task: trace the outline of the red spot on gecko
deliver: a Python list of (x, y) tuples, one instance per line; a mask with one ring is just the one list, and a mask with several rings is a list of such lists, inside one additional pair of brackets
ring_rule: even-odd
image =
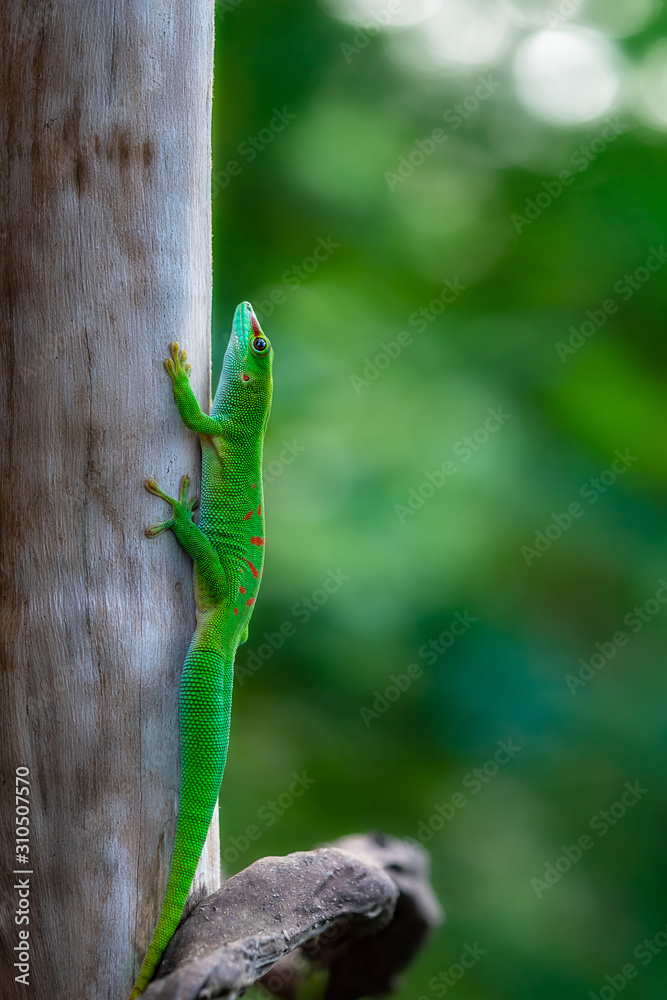
[(245, 594), (246, 590), (246, 588), (242, 586), (240, 586), (239, 589), (239, 591), (241, 594)]
[(247, 520), (248, 519), (253, 515), (254, 511), (251, 511), (244, 516), (243, 520)]
[(255, 336), (261, 336), (261, 330), (258, 322), (254, 312), (251, 312), (250, 317), (252, 329)]
[(258, 570), (256, 568), (253, 563), (243, 557), (242, 557), (244, 562), (246, 562), (249, 567), (254, 578), (257, 579), (259, 576)]
[(251, 488), (257, 488), (257, 484), (256, 483), (252, 483), (254, 484), (251, 484)]
[(257, 510), (257, 514), (260, 515), (261, 515), (261, 505), (259, 505)]
[(237, 613), (239, 613), (237, 608), (234, 608), (234, 614), (237, 615), (239, 614)]
[(246, 601), (246, 605), (249, 606), (253, 605), (255, 602), (255, 598), (251, 598)]
[(248, 381), (250, 380), (250, 376), (244, 373), (243, 375), (243, 379), (244, 381)]
[(258, 536), (254, 536), (250, 538), (250, 543), (254, 545), (261, 546), (265, 545), (265, 539)]

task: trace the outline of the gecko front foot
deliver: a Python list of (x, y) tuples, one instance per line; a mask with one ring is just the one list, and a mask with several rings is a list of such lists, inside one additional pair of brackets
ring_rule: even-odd
[(174, 383), (180, 378), (188, 379), (192, 369), (192, 365), (187, 360), (187, 351), (180, 348), (179, 342), (173, 342), (170, 347), (172, 357), (164, 361), (164, 365), (171, 378)]
[(170, 504), (173, 516), (169, 520), (151, 525), (145, 529), (145, 534), (149, 537), (154, 537), (169, 529), (174, 529), (184, 524), (192, 522), (192, 513), (198, 504), (198, 500), (195, 496), (188, 501), (187, 494), (190, 483), (190, 476), (184, 475), (181, 480), (179, 491), (179, 499), (175, 500), (163, 491), (158, 485), (155, 479), (151, 477), (145, 481), (145, 486), (148, 492), (163, 499)]

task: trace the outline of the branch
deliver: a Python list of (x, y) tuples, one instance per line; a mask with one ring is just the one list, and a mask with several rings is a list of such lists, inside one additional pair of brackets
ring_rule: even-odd
[(332, 846), (259, 860), (223, 884), (219, 890), (201, 902), (177, 930), (166, 951), (156, 979), (145, 992), (145, 1000), (234, 1000), (260, 978), (267, 991), (289, 999), (315, 970), (329, 970), (326, 1000), (346, 1000), (388, 992), (399, 969), (403, 968), (434, 926), (442, 919), (441, 910), (427, 882), (427, 856), (421, 850), (381, 835), (345, 837)]

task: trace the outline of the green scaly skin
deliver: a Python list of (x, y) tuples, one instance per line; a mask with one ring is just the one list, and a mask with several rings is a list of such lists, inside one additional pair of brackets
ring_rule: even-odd
[(194, 587), (197, 625), (183, 668), (180, 691), (181, 786), (175, 846), (165, 897), (158, 923), (130, 999), (134, 1000), (146, 989), (178, 924), (205, 841), (223, 777), (229, 739), (233, 668), (236, 649), (247, 638), (248, 626), (260, 584), (264, 551), (264, 516), (261, 471), (263, 443), (272, 397), (272, 348), (262, 331), (249, 303), (241, 303), (235, 313), (233, 327), (210, 417), (202, 413), (190, 385), (187, 353), (174, 343), (165, 366), (172, 380), (175, 400), (184, 425), (200, 435), (202, 454), (201, 512), (198, 527), (193, 521), (194, 499), (187, 500), (189, 477), (182, 477), (178, 501), (165, 494), (151, 478), (145, 488), (171, 504), (172, 518), (145, 530), (150, 538), (170, 528), (194, 561)]

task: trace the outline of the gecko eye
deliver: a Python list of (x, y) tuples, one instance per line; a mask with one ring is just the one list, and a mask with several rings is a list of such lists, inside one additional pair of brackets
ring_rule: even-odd
[(269, 343), (263, 336), (257, 336), (252, 340), (251, 344), (253, 351), (258, 354), (265, 354), (269, 349)]

